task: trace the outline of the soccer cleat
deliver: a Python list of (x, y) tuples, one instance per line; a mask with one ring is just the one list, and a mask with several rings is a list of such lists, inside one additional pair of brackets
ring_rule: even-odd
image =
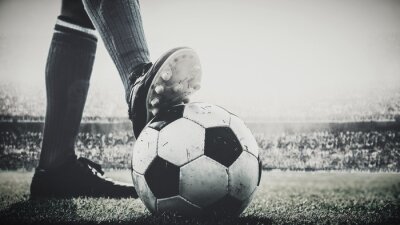
[(183, 47), (170, 50), (160, 57), (154, 65), (148, 64), (143, 64), (138, 66), (131, 75), (131, 80), (135, 82), (132, 87), (128, 98), (129, 110), (129, 117), (133, 124), (134, 136), (138, 137), (140, 133), (147, 123), (159, 112), (174, 105), (189, 102), (189, 97), (200, 88), (201, 74), (201, 68), (199, 59), (196, 53), (191, 48)]
[(31, 194), (31, 198), (35, 199), (40, 198), (61, 198), (84, 197), (96, 197), (119, 198), (138, 198), (135, 188), (132, 185), (114, 181), (109, 178), (104, 177), (104, 173), (101, 168), (101, 166), (85, 158), (78, 158), (73, 157), (60, 167), (54, 170), (46, 170), (38, 168), (35, 171), (30, 188)]

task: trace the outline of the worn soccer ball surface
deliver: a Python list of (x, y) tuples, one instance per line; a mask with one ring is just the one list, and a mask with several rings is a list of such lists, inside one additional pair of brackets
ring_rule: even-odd
[(135, 144), (132, 155), (132, 176), (134, 185), (140, 198), (150, 211), (156, 213), (171, 212), (186, 215), (221, 214), (238, 215), (245, 209), (252, 199), (259, 184), (261, 175), (261, 169), (258, 154), (258, 146), (253, 136), (242, 120), (220, 107), (204, 103), (192, 103), (188, 104), (175, 106), (164, 112), (160, 112), (144, 129), (139, 136)]

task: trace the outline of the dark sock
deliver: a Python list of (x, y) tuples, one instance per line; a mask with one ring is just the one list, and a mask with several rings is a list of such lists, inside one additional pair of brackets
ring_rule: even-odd
[(125, 89), (127, 98), (130, 93), (130, 85), (135, 79), (130, 79), (130, 75), (136, 66), (150, 62), (148, 49), (143, 29), (139, 3), (137, 0), (83, 0), (86, 11), (102, 38), (104, 43), (118, 70)]
[(82, 27), (59, 19), (56, 24), (48, 56), (46, 68), (46, 82), (47, 102), (46, 115), (41, 154), (39, 163), (39, 167), (43, 169), (53, 169), (67, 161), (71, 157), (75, 156), (74, 145), (79, 129), (80, 122), (88, 91), (90, 78), (96, 50), (97, 42), (96, 36), (93, 35), (94, 30)]

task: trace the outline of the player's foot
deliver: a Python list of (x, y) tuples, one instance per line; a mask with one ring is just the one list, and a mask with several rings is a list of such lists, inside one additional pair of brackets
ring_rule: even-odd
[(59, 168), (55, 170), (45, 170), (37, 168), (33, 177), (31, 185), (31, 198), (35, 199), (40, 198), (60, 198), (83, 197), (97, 197), (120, 198), (138, 198), (137, 193), (132, 185), (113, 181), (110, 179), (103, 176), (104, 172), (101, 170), (101, 166), (85, 158), (80, 158), (72, 157), (69, 161)]
[(192, 48), (181, 47), (170, 50), (160, 57), (154, 65), (148, 64), (139, 65), (132, 74), (132, 78), (136, 79), (131, 91), (128, 99), (129, 109), (129, 116), (133, 124), (134, 134), (137, 137), (148, 122), (160, 111), (164, 109), (177, 104), (189, 102), (189, 96), (200, 89), (201, 73), (201, 68), (199, 58)]

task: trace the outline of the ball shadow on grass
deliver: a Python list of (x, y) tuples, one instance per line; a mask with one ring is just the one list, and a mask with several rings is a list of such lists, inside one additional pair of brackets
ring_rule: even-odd
[(80, 220), (79, 216), (76, 213), (76, 205), (74, 204), (72, 199), (52, 199), (34, 200), (30, 199), (15, 203), (0, 212), (0, 220), (2, 224), (9, 224), (7, 225), (16, 224), (78, 224)]
[[(238, 217), (239, 216), (229, 216), (219, 215), (219, 216), (207, 214), (207, 215), (188, 217), (172, 213), (165, 213), (161, 214), (149, 215), (138, 217), (135, 221), (136, 224), (159, 224), (163, 225), (172, 224), (193, 224), (191, 225), (200, 224), (205, 224), (203, 225), (210, 224), (228, 224), (232, 225), (239, 224), (263, 224), (267, 225), (272, 224), (272, 220), (268, 218), (259, 218), (261, 217), (251, 215)], [(132, 224), (132, 222), (128, 222), (125, 224)]]
[(0, 212), (0, 218), (1, 224), (13, 225), (14, 224), (59, 224), (63, 225), (70, 224), (102, 224), (106, 225), (110, 224), (124, 224), (128, 225), (142, 224), (157, 225), (176, 224), (180, 225), (189, 224), (193, 225), (198, 224), (267, 224), (272, 224), (272, 220), (268, 218), (264, 218), (253, 215), (244, 215), (240, 217), (225, 215), (213, 215), (209, 214), (195, 217), (187, 217), (172, 213), (154, 214), (150, 214), (148, 213), (128, 218), (122, 219), (122, 220), (112, 215), (109, 220), (97, 220), (96, 218), (84, 217), (78, 213), (77, 214), (78, 208), (74, 199), (54, 199), (32, 200), (31, 199), (18, 202), (11, 205)]

